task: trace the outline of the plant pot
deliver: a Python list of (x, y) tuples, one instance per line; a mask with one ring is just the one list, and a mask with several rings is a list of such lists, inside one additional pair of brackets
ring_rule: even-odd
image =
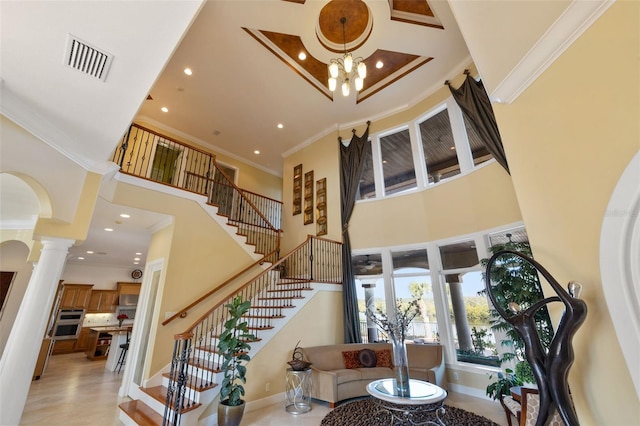
[(245, 405), (244, 400), (241, 405), (235, 406), (229, 406), (219, 402), (217, 413), (219, 426), (239, 426), (244, 413)]

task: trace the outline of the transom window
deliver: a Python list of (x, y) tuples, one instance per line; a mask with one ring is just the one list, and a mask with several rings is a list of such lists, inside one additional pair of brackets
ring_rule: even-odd
[(423, 189), (456, 176), (470, 172), (478, 165), (493, 158), (485, 148), (478, 135), (465, 118), (453, 98), (449, 98), (446, 102), (401, 128), (372, 135), (370, 140), (371, 148), (370, 153), (365, 160), (364, 172), (360, 182), (358, 200), (384, 197), (410, 191)]

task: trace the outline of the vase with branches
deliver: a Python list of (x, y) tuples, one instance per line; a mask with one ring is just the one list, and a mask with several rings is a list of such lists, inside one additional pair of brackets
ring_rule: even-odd
[(398, 302), (394, 315), (388, 315), (379, 309), (375, 313), (371, 310), (367, 310), (367, 315), (376, 326), (382, 330), (388, 337), (392, 345), (393, 351), (395, 387), (398, 396), (406, 397), (410, 396), (409, 377), (409, 369), (405, 343), (407, 330), (411, 322), (420, 312), (419, 299), (415, 299), (403, 307)]

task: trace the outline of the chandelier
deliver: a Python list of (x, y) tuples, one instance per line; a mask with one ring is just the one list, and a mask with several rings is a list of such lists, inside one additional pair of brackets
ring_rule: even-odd
[(364, 78), (366, 77), (366, 67), (363, 58), (359, 57), (353, 60), (352, 54), (346, 50), (346, 38), (345, 31), (346, 17), (341, 17), (340, 22), (342, 25), (344, 53), (343, 58), (332, 59), (329, 64), (329, 78), (328, 83), (330, 91), (334, 92), (337, 87), (338, 79), (340, 79), (342, 92), (343, 96), (349, 96), (350, 92), (350, 85), (353, 80), (356, 91), (360, 91), (363, 87)]

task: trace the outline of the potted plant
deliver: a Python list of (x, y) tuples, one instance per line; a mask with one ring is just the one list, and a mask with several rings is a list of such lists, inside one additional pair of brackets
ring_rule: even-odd
[(247, 313), (250, 308), (250, 301), (243, 301), (241, 296), (236, 296), (231, 303), (224, 306), (228, 309), (229, 316), (223, 325), (223, 330), (219, 337), (217, 348), (223, 360), (221, 368), (224, 375), (220, 390), (220, 401), (218, 405), (218, 424), (226, 426), (238, 426), (242, 418), (245, 406), (243, 398), (245, 392), (243, 385), (246, 381), (246, 366), (242, 364), (251, 360), (248, 353), (251, 348), (248, 342), (255, 340), (255, 336), (249, 332), (247, 321), (243, 321), (243, 315)]
[[(492, 292), (498, 302), (504, 310), (510, 311), (509, 305), (515, 303), (523, 310), (544, 298), (537, 271), (534, 266), (516, 256), (506, 254), (499, 257), (498, 262), (494, 263), (491, 272)], [(511, 361), (516, 361), (515, 371), (506, 368), (505, 373), (498, 373), (498, 381), (490, 383), (485, 392), (494, 399), (500, 399), (503, 394), (509, 394), (509, 387), (505, 387), (509, 381), (518, 383), (511, 386), (520, 386), (523, 382), (530, 383), (535, 383), (530, 367), (524, 357), (524, 342), (511, 326), (499, 315), (495, 309), (491, 309), (492, 325), (492, 330), (505, 332), (507, 338), (501, 342), (502, 346), (511, 347), (512, 351), (504, 353), (500, 359), (500, 364)], [(535, 321), (543, 348), (548, 349), (554, 334), (551, 320), (547, 308), (543, 307), (535, 315)], [(511, 240), (511, 234), (505, 234), (510, 239), (507, 243), (493, 245), (490, 249), (492, 255), (504, 250), (512, 250), (531, 257), (532, 253), (528, 242), (515, 242)], [(485, 267), (490, 259), (482, 259), (481, 264)], [(480, 294), (486, 294), (484, 289)], [(493, 374), (488, 377), (493, 380)]]
[[(522, 385), (522, 381), (514, 374), (513, 370), (506, 368), (504, 373), (500, 371), (501, 372), (496, 373), (497, 379), (486, 388), (486, 394), (494, 400), (500, 400), (503, 395), (510, 395), (510, 388)], [(493, 380), (493, 373), (489, 375), (489, 379)]]

